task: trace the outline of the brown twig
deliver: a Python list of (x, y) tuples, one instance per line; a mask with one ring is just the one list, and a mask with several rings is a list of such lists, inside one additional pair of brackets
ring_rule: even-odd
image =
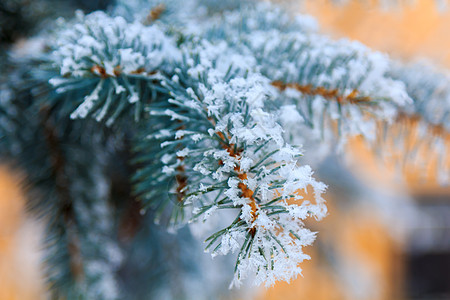
[[(99, 65), (94, 65), (90, 70), (92, 74), (96, 75), (102, 78), (102, 79), (106, 79), (112, 77), (114, 77), (106, 72), (105, 68)], [(119, 64), (114, 68), (113, 72), (114, 76), (119, 77), (122, 73), (122, 68)], [(130, 74), (141, 74), (145, 72), (145, 69), (142, 67), (130, 72)], [(156, 72), (151, 72), (150, 75), (155, 73)]]
[(319, 95), (328, 100), (332, 100), (342, 104), (348, 104), (346, 103), (355, 104), (360, 104), (369, 103), (373, 100), (367, 96), (359, 96), (359, 91), (355, 89), (349, 94), (345, 96), (339, 93), (338, 89), (328, 89), (324, 87), (314, 87), (311, 85), (301, 85), (297, 83), (285, 83), (281, 81), (277, 80), (270, 83), (281, 91), (287, 90), (285, 89), (289, 88), (294, 89), (298, 91), (303, 94), (311, 96)]
[[(256, 201), (254, 197), (254, 191), (250, 189), (247, 185), (242, 182), (238, 184), (238, 187), (241, 191), (241, 197), (244, 197), (250, 200), (249, 204), (251, 208), (252, 222), (256, 221), (257, 215), (257, 210)], [(224, 143), (222, 147), (228, 152), (230, 156), (239, 159), (240, 154), (242, 153), (242, 149), (236, 149), (235, 144), (230, 143), (229, 145), (226, 141), (225, 136), (222, 132), (217, 132), (217, 135), (221, 138)], [(247, 173), (242, 171), (239, 165), (234, 168), (238, 175), (238, 178), (242, 181), (246, 180), (248, 177)], [(249, 231), (252, 236), (256, 233), (256, 229), (252, 227)], [(219, 165), (224, 162), (219, 161)]]
[(61, 202), (60, 213), (63, 217), (64, 224), (67, 236), (67, 246), (70, 259), (70, 269), (76, 281), (80, 281), (84, 274), (80, 246), (80, 242), (76, 234), (76, 223), (73, 205), (69, 189), (70, 183), (65, 172), (65, 160), (64, 155), (60, 147), (60, 142), (55, 128), (50, 119), (50, 109), (44, 105), (40, 110), (42, 117), (42, 124), (46, 142), (50, 155), (52, 167), (52, 174), (55, 180), (55, 187)]
[[(177, 184), (178, 185), (176, 190), (177, 194), (177, 200), (180, 204), (184, 201), (185, 195), (185, 190), (184, 190), (186, 187), (188, 182), (188, 178), (185, 174), (185, 169), (184, 165), (181, 164), (175, 169), (179, 172), (175, 177)], [(177, 157), (181, 162), (185, 159), (182, 157)]]
[(166, 9), (165, 5), (162, 3), (158, 5), (151, 9), (145, 20), (144, 25), (149, 25), (156, 20), (160, 18), (162, 14)]

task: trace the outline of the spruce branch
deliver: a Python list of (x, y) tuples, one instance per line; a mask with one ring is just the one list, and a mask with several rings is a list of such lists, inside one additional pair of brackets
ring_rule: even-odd
[[(407, 106), (411, 101), (402, 82), (390, 77), (391, 63), (386, 55), (372, 51), (357, 42), (349, 42), (345, 40), (333, 41), (317, 33), (314, 21), (306, 17), (292, 18), (284, 11), (270, 4), (249, 2), (238, 10), (233, 10), (217, 16), (216, 25), (205, 24), (204, 37), (217, 42), (224, 39), (246, 56), (245, 62), (252, 68), (257, 68), (259, 72), (271, 80), (280, 92), (280, 101), (291, 108), (285, 110), (288, 114), (284, 119), (294, 119), (292, 108), (298, 110), (296, 126), (313, 128), (314, 136), (292, 139), (297, 143), (306, 144), (316, 143), (316, 139), (326, 143), (335, 142), (336, 136), (343, 142), (350, 136), (361, 135), (372, 141), (376, 134), (376, 120), (382, 119), (391, 122), (395, 117), (397, 107)], [(331, 104), (329, 99), (344, 100), (348, 101), (345, 106), (341, 100)]]
[[(398, 108), (396, 117), (393, 123), (381, 122), (378, 127), (377, 138), (373, 147), (382, 159), (397, 166), (403, 172), (416, 172), (422, 174), (421, 179), (429, 178), (447, 186), (450, 179), (450, 162), (447, 155), (450, 145), (450, 102), (448, 96), (449, 75), (444, 71), (424, 62), (404, 65), (397, 63), (392, 66), (391, 75), (395, 79), (403, 81), (412, 100), (412, 105)], [(434, 172), (430, 172), (430, 168), (435, 168)]]
[[(138, 252), (153, 251), (142, 261), (128, 257), (125, 261), (141, 268), (158, 269), (144, 278), (158, 277), (172, 263), (196, 263), (182, 239), (192, 242), (185, 224), (219, 221), (205, 240), (205, 249), (215, 255), (236, 253), (233, 286), (239, 286), (246, 277), (255, 276), (255, 284), (273, 285), (278, 280), (290, 281), (301, 273), (300, 262), (309, 258), (301, 249), (314, 241), (315, 235), (302, 222), (311, 216), (319, 220), (328, 214), (323, 196), (327, 186), (314, 178), (312, 169), (306, 162), (319, 163), (321, 145), (329, 151), (335, 142), (344, 143), (346, 137), (360, 135), (370, 142), (376, 140), (376, 125), (386, 127), (394, 122), (401, 123), (400, 133), (388, 132), (389, 137), (403, 136), (410, 126), (425, 127), (426, 143), (432, 147), (439, 143), (441, 153), (448, 138), (448, 100), (438, 101), (450, 93), (433, 77), (427, 85), (427, 92), (414, 88), (425, 78), (410, 78), (411, 72), (395, 65), (387, 56), (346, 40), (334, 41), (317, 33), (315, 22), (308, 16), (293, 17), (277, 6), (253, 1), (189, 1), (175, 0), (142, 2), (137, 0), (129, 3), (120, 1), (109, 17), (107, 13), (78, 14), (75, 20), (61, 23), (51, 37), (56, 39), (42, 60), (29, 65), (34, 68), (1, 83), (0, 97), (7, 95), (9, 100), (0, 102), (0, 147), (3, 157), (16, 157), (30, 174), (29, 182), (49, 198), (34, 200), (52, 220), (48, 234), (51, 240), (49, 267), (55, 295), (68, 298), (113, 299), (136, 292), (117, 288), (118, 269), (124, 270), (121, 247)], [(178, 231), (168, 248), (184, 250), (177, 259), (167, 259), (160, 246), (169, 237), (152, 221)], [(118, 178), (113, 178), (114, 169), (127, 164), (129, 159), (133, 166)], [(118, 181), (123, 181), (126, 197), (111, 195)], [(8, 80), (16, 81), (12, 97), (5, 93)], [(119, 241), (114, 238), (117, 223), (120, 228)], [(174, 295), (182, 295), (178, 283)], [(125, 216), (117, 211), (124, 207)], [(138, 295), (147, 298), (148, 291)], [(132, 203), (138, 197), (140, 204)]]
[[(220, 60), (220, 55), (214, 45), (205, 42), (198, 46), (187, 46), (183, 55), (182, 64), (175, 68), (175, 74), (161, 82), (170, 97), (167, 102), (158, 102), (149, 106), (150, 115), (148, 129), (153, 127), (154, 133), (147, 136), (148, 141), (139, 142), (138, 162), (146, 162), (136, 178), (138, 191), (146, 191), (144, 201), (165, 208), (168, 201), (154, 196), (164, 194), (163, 186), (170, 183), (170, 177), (187, 176), (187, 181), (182, 183), (185, 194), (182, 207), (174, 205), (175, 211), (184, 210), (193, 222), (201, 217), (205, 220), (223, 209), (236, 211), (238, 216), (232, 224), (208, 238), (207, 250), (214, 245), (213, 255), (223, 254), (243, 248), (239, 253), (234, 284), (239, 284), (250, 272), (258, 274), (257, 284), (265, 283), (270, 286), (277, 280), (288, 280), (301, 272), (296, 263), (289, 264), (287, 260), (300, 262), (307, 257), (301, 253), (301, 246), (311, 243), (314, 238), (302, 226), (301, 220), (311, 215), (321, 219), (326, 212), (321, 195), (326, 186), (311, 177), (311, 170), (308, 166), (297, 167), (297, 160), (302, 152), (284, 142), (281, 129), (274, 116), (263, 110), (269, 101), (273, 102), (269, 80), (248, 70), (235, 68), (229, 62)], [(309, 195), (316, 203), (305, 201), (296, 192), (309, 186), (314, 190), (314, 196)], [(304, 237), (301, 242), (293, 242), (289, 229)], [(153, 174), (155, 161), (162, 166), (162, 174)], [(256, 265), (251, 256), (259, 256), (267, 265)], [(156, 153), (149, 146), (156, 143), (162, 146)], [(177, 220), (172, 212), (171, 224)], [(163, 215), (164, 210), (156, 209)], [(267, 266), (274, 264), (273, 269)]]
[(65, 159), (63, 154), (61, 151), (58, 138), (53, 125), (50, 119), (49, 107), (41, 107), (40, 112), (45, 139), (51, 160), (52, 175), (55, 179), (55, 188), (61, 202), (59, 207), (60, 211), (56, 212), (57, 215), (61, 215), (64, 223), (63, 227), (66, 232), (67, 238), (67, 247), (69, 255), (69, 264), (72, 276), (76, 282), (80, 282), (83, 278), (84, 274), (83, 267), (83, 262), (80, 250), (80, 242), (77, 236), (77, 224), (71, 196), (69, 188), (70, 184), (66, 175), (65, 166)]
[(151, 86), (146, 83), (158, 81), (160, 74), (170, 70), (170, 64), (177, 59), (178, 51), (175, 47), (175, 43), (168, 37), (156, 25), (147, 27), (137, 22), (128, 23), (121, 17), (112, 18), (101, 12), (97, 12), (87, 16), (79, 15), (76, 24), (72, 24), (73, 28), (60, 31), (58, 42), (54, 47), (53, 55), (62, 77), (53, 77), (49, 82), (55, 86), (57, 92), (66, 93), (87, 86), (88, 92), (83, 101), (71, 115), (72, 119), (81, 118), (91, 115), (98, 121), (104, 121), (110, 126), (133, 105), (135, 109), (134, 114), (136, 119), (140, 118), (143, 106), (153, 96)]

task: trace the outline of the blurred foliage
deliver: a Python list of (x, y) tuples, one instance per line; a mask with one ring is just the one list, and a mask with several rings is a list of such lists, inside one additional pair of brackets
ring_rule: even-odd
[(43, 28), (45, 23), (50, 19), (72, 15), (74, 10), (79, 9), (88, 12), (100, 9), (106, 9), (114, 0), (68, 0), (64, 1), (52, 0), (2, 0), (0, 3), (0, 47), (10, 44), (21, 38), (24, 38), (37, 32)]

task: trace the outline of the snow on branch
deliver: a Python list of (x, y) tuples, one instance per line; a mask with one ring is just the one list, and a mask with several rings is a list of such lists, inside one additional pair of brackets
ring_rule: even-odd
[(108, 113), (111, 118), (106, 122), (111, 125), (115, 119), (124, 109), (127, 102), (131, 104), (141, 101), (147, 101), (144, 96), (150, 92), (142, 86), (142, 81), (158, 80), (158, 74), (170, 70), (173, 63), (179, 59), (179, 51), (176, 47), (174, 41), (163, 32), (157, 25), (145, 26), (139, 22), (129, 23), (120, 17), (110, 17), (102, 12), (95, 12), (86, 16), (79, 13), (77, 21), (68, 24), (66, 29), (62, 29), (58, 34), (52, 57), (53, 62), (59, 69), (61, 77), (51, 78), (50, 83), (57, 88), (56, 92), (63, 93), (77, 89), (86, 91), (87, 95), (75, 111), (71, 114), (71, 118), (84, 118), (89, 114), (94, 113), (94, 117), (99, 121), (105, 119)]
[[(269, 79), (259, 74), (236, 68), (212, 45), (207, 43), (185, 51), (183, 61), (187, 63), (176, 68), (175, 75), (164, 83), (172, 98), (164, 108), (159, 104), (149, 108), (150, 115), (174, 121), (174, 126), (166, 126), (147, 137), (154, 142), (158, 141), (161, 145), (160, 153), (153, 157), (161, 157), (162, 172), (157, 183), (150, 172), (146, 172), (144, 166), (138, 179), (138, 190), (149, 189), (161, 189), (163, 176), (170, 185), (170, 178), (183, 175), (185, 179), (181, 188), (175, 181), (175, 189), (184, 193), (182, 210), (191, 210), (184, 214), (191, 216), (189, 220), (207, 219), (224, 209), (236, 211), (236, 218), (232, 224), (208, 237), (206, 248), (215, 255), (238, 251), (233, 285), (237, 285), (250, 274), (257, 274), (255, 283), (270, 286), (278, 280), (290, 280), (302, 272), (299, 263), (309, 257), (302, 252), (302, 246), (312, 243), (315, 235), (303, 227), (302, 221), (310, 215), (319, 219), (327, 215), (322, 195), (327, 187), (312, 177), (313, 172), (309, 166), (300, 165), (301, 150), (284, 142), (282, 127), (277, 123), (277, 116), (266, 110), (267, 103), (274, 100)], [(143, 198), (151, 206), (157, 200), (152, 196)], [(149, 157), (145, 147), (139, 147), (142, 151), (142, 157)]]
[[(411, 100), (406, 92), (404, 84), (399, 80), (394, 80), (389, 74), (391, 67), (391, 60), (385, 55), (371, 50), (359, 43), (346, 40), (334, 41), (315, 32), (313, 22), (302, 16), (294, 18), (283, 10), (273, 9), (267, 4), (249, 4), (242, 9), (233, 11), (216, 17), (214, 25), (204, 22), (204, 36), (208, 39), (216, 42), (224, 40), (242, 53), (253, 56), (256, 61), (255, 69), (271, 80), (274, 86), (278, 88), (281, 94), (280, 99), (285, 104), (296, 108), (303, 121), (302, 126), (308, 127), (316, 132), (315, 139), (328, 140), (337, 135), (344, 140), (346, 136), (361, 135), (373, 140), (376, 134), (376, 119), (382, 119), (390, 122), (395, 119), (397, 108), (411, 104)], [(329, 104), (331, 98), (337, 101)], [(306, 144), (312, 140), (302, 140)]]
[[(376, 128), (381, 122), (388, 125), (401, 118), (404, 111), (411, 117), (416, 115), (432, 124), (429, 128), (432, 135), (443, 136), (448, 127), (448, 109), (440, 110), (441, 102), (432, 97), (438, 88), (423, 97), (413, 88), (417, 80), (406, 77), (410, 73), (395, 75), (392, 61), (385, 55), (371, 50), (358, 43), (346, 40), (334, 41), (315, 32), (316, 24), (311, 18), (303, 16), (295, 18), (270, 4), (245, 3), (233, 0), (220, 2), (207, 0), (184, 7), (184, 1), (170, 0), (159, 5), (152, 1), (143, 21), (146, 25), (97, 12), (86, 16), (80, 14), (75, 22), (64, 24), (59, 32), (50, 58), (60, 75), (50, 80), (56, 91), (76, 107), (69, 116), (74, 119), (90, 116), (111, 126), (120, 115), (126, 115), (122, 120), (137, 123), (136, 132), (132, 139), (134, 155), (133, 162), (138, 169), (133, 177), (134, 192), (155, 216), (155, 220), (174, 230), (188, 222), (204, 221), (225, 210), (234, 213), (234, 221), (206, 239), (206, 249), (216, 256), (237, 252), (233, 287), (250, 275), (255, 275), (255, 283), (270, 286), (278, 280), (289, 281), (301, 272), (300, 263), (309, 257), (302, 252), (302, 247), (313, 242), (315, 234), (304, 227), (303, 220), (309, 217), (322, 218), (327, 214), (323, 196), (327, 186), (316, 180), (310, 167), (304, 163), (302, 147), (292, 145), (298, 141), (318, 152), (316, 146), (354, 135), (361, 135), (373, 142), (376, 138)], [(133, 105), (134, 115), (125, 114)]]
[[(412, 99), (412, 105), (398, 108), (394, 126), (382, 123), (379, 127), (378, 136), (374, 147), (381, 156), (388, 161), (394, 161), (403, 170), (412, 170), (424, 175), (429, 174), (429, 168), (435, 165), (434, 175), (440, 184), (447, 185), (450, 181), (450, 161), (448, 157), (450, 145), (450, 75), (446, 72), (435, 67), (428, 63), (422, 62), (403, 65), (405, 64), (394, 63), (390, 73), (393, 78), (404, 82), (407, 90)], [(400, 155), (403, 159), (397, 159)]]

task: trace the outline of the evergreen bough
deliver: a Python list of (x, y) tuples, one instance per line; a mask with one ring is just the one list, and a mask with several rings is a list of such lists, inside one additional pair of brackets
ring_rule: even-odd
[[(314, 241), (315, 233), (304, 227), (303, 221), (311, 216), (319, 220), (328, 214), (323, 195), (327, 186), (314, 178), (311, 166), (316, 166), (327, 153), (334, 152), (344, 155), (345, 144), (349, 137), (361, 136), (371, 145), (377, 146), (388, 137), (391, 124), (408, 120), (421, 123), (444, 160), (448, 150), (449, 110), (448, 76), (430, 67), (403, 65), (358, 43), (345, 40), (333, 41), (317, 32), (315, 21), (308, 16), (293, 16), (273, 4), (248, 1), (173, 0), (161, 1), (120, 1), (107, 12), (80, 13), (71, 21), (58, 20), (51, 29), (24, 45), (26, 54), (4, 56), (0, 89), (0, 149), (4, 160), (25, 170), (31, 208), (47, 220), (47, 272), (53, 297), (68, 299), (111, 299), (155, 296), (159, 287), (151, 284), (162, 274), (171, 281), (178, 268), (190, 273), (203, 261), (186, 224), (197, 232), (209, 232), (205, 237), (205, 249), (214, 256), (235, 253), (233, 286), (238, 286), (250, 275), (255, 283), (270, 286), (280, 280), (289, 281), (301, 273), (300, 262), (309, 258), (301, 249)], [(174, 283), (168, 293), (175, 298), (189, 298), (189, 287)], [(442, 183), (448, 183), (449, 165), (444, 163), (438, 169)], [(147, 288), (135, 288), (129, 277), (138, 276)], [(401, 141), (403, 136), (397, 132), (396, 140)]]

